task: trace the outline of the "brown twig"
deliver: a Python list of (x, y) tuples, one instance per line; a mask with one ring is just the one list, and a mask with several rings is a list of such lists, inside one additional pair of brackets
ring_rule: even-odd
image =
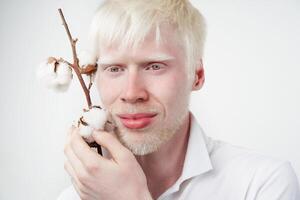
[(62, 62), (68, 65), (68, 66), (72, 66), (72, 64), (71, 63), (67, 61), (62, 58), (60, 58), (59, 57), (58, 62)]
[[(64, 26), (66, 31), (71, 45), (73, 57), (73, 64), (70, 63), (61, 58), (60, 57), (60, 61), (64, 62), (74, 69), (75, 72), (84, 91), (85, 96), (87, 101), (88, 107), (90, 110), (93, 107), (90, 95), (90, 89), (92, 85), (90, 82), (88, 89), (82, 77), (82, 74), (89, 74), (91, 77), (91, 73), (95, 72), (96, 69), (90, 66), (85, 69), (81, 69), (79, 65), (79, 61), (76, 50), (76, 41), (77, 43), (78, 39), (73, 39), (69, 29), (62, 11), (63, 10), (59, 8), (58, 10), (60, 15), (63, 22), (63, 26)], [(102, 155), (102, 153), (101, 146), (95, 142), (87, 144), (91, 147), (96, 147), (97, 149), (98, 154)]]
[(78, 39), (73, 39), (67, 24), (61, 8), (58, 9), (60, 15), (63, 22), (63, 26), (64, 26), (66, 31), (71, 45), (73, 57), (73, 61), (74, 63), (70, 65), (74, 70), (84, 91), (85, 96), (87, 101), (88, 107), (91, 108), (92, 106), (91, 98), (90, 96), (90, 92), (85, 83), (80, 72), (81, 72), (79, 65), (79, 61), (76, 50), (76, 41), (77, 43)]

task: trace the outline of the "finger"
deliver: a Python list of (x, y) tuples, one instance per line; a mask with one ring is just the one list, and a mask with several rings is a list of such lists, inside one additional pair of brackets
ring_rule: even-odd
[(123, 159), (128, 159), (129, 156), (133, 154), (132, 153), (120, 143), (118, 139), (113, 135), (107, 132), (103, 131), (94, 131), (92, 135), (96, 142), (107, 149), (115, 160), (116, 162), (121, 161), (125, 160)]
[(76, 186), (79, 190), (80, 187), (80, 191), (84, 192), (85, 193), (89, 193), (90, 191), (86, 186), (79, 181), (77, 176), (73, 168), (68, 160), (66, 160), (64, 166), (65, 169), (70, 176), (71, 178), (72, 183), (76, 184)]
[(78, 184), (75, 179), (71, 179), (71, 181), (76, 191), (80, 197), (80, 199), (96, 200), (98, 200), (98, 197), (97, 199), (96, 194), (93, 193), (95, 192), (87, 191), (87, 192), (81, 189), (79, 185)]
[(88, 172), (90, 172), (92, 168), (92, 172), (95, 168), (96, 167), (100, 167), (103, 163), (104, 165), (108, 160), (99, 155), (94, 151), (93, 151), (79, 134), (77, 129), (72, 135), (71, 142), (71, 146), (73, 151), (76, 156), (81, 162), (82, 164)]
[(64, 168), (65, 170), (71, 178), (77, 177), (76, 176), (75, 172), (73, 168), (70, 164), (68, 160), (65, 160), (64, 164)]
[(87, 199), (88, 197), (88, 193), (85, 192), (80, 189), (76, 181), (74, 180), (76, 179), (71, 179), (71, 181), (73, 185), (73, 186), (75, 189), (81, 200), (82, 199)]
[(76, 155), (73, 150), (70, 143), (65, 146), (64, 152), (68, 161), (72, 167), (77, 178), (78, 177), (87, 177), (88, 175), (86, 169), (82, 163)]
[(90, 198), (88, 199), (94, 199), (96, 200), (96, 196), (95, 198), (94, 193), (91, 188), (90, 188), (86, 185), (81, 182), (78, 178), (74, 170), (71, 165), (68, 161), (66, 161), (64, 167), (67, 172), (71, 177), (71, 181), (74, 187), (77, 192), (77, 193), (81, 195), (81, 197), (85, 196), (89, 196)]
[(69, 143), (70, 139), (71, 136), (73, 131), (74, 131), (76, 127), (73, 125), (71, 126), (70, 126), (67, 132), (66, 141), (66, 143)]

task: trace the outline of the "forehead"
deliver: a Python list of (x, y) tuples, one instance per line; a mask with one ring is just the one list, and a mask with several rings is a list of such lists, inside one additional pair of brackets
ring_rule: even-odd
[(102, 45), (99, 49), (98, 55), (99, 59), (98, 63), (106, 62), (117, 58), (121, 58), (125, 57), (134, 59), (142, 58), (146, 57), (150, 59), (160, 59), (165, 60), (183, 57), (184, 53), (182, 44), (176, 32), (172, 26), (162, 26), (159, 30), (159, 34), (157, 29), (152, 29), (146, 37), (137, 45), (129, 44), (126, 45), (122, 44), (122, 41), (116, 41), (110, 44)]

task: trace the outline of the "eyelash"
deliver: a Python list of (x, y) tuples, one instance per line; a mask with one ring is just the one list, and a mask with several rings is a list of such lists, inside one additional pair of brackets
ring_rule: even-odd
[[(163, 64), (157, 63), (151, 63), (149, 67), (149, 65), (145, 67), (145, 70), (150, 70), (151, 67), (152, 69), (152, 70), (156, 71), (160, 70), (164, 67)], [(158, 69), (154, 69), (153, 66), (157, 66), (160, 68)]]
[[(147, 70), (151, 70), (152, 69), (154, 71), (158, 71), (163, 69), (164, 67), (164, 65), (160, 63), (152, 63), (148, 65), (143, 69)], [(106, 71), (107, 71), (111, 73), (117, 73), (121, 71), (125, 71), (124, 70), (122, 67), (118, 66), (108, 66), (103, 70)], [(158, 68), (154, 68), (154, 66), (158, 66), (160, 68), (156, 69)], [(118, 71), (113, 71), (111, 70), (116, 70), (114, 69), (118, 69)]]
[[(120, 71), (124, 71), (125, 70), (118, 66), (109, 66), (107, 67), (103, 70), (113, 73), (118, 73), (116, 72), (111, 71), (111, 70), (116, 69), (120, 70)], [(118, 72), (119, 72), (119, 71), (118, 71)]]

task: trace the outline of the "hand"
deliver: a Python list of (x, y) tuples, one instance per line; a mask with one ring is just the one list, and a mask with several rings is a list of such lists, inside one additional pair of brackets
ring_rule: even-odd
[(132, 153), (119, 142), (117, 138), (108, 132), (100, 131), (95, 131), (92, 135), (96, 142), (109, 151), (111, 155), (111, 159), (103, 157), (98, 154), (90, 148), (78, 133), (79, 129), (73, 126), (69, 129), (69, 132), (64, 150), (67, 159), (65, 163), (65, 169), (72, 178), (72, 181), (75, 188), (82, 200), (118, 200), (122, 199), (135, 200), (147, 200), (152, 198), (148, 189), (145, 174)]

